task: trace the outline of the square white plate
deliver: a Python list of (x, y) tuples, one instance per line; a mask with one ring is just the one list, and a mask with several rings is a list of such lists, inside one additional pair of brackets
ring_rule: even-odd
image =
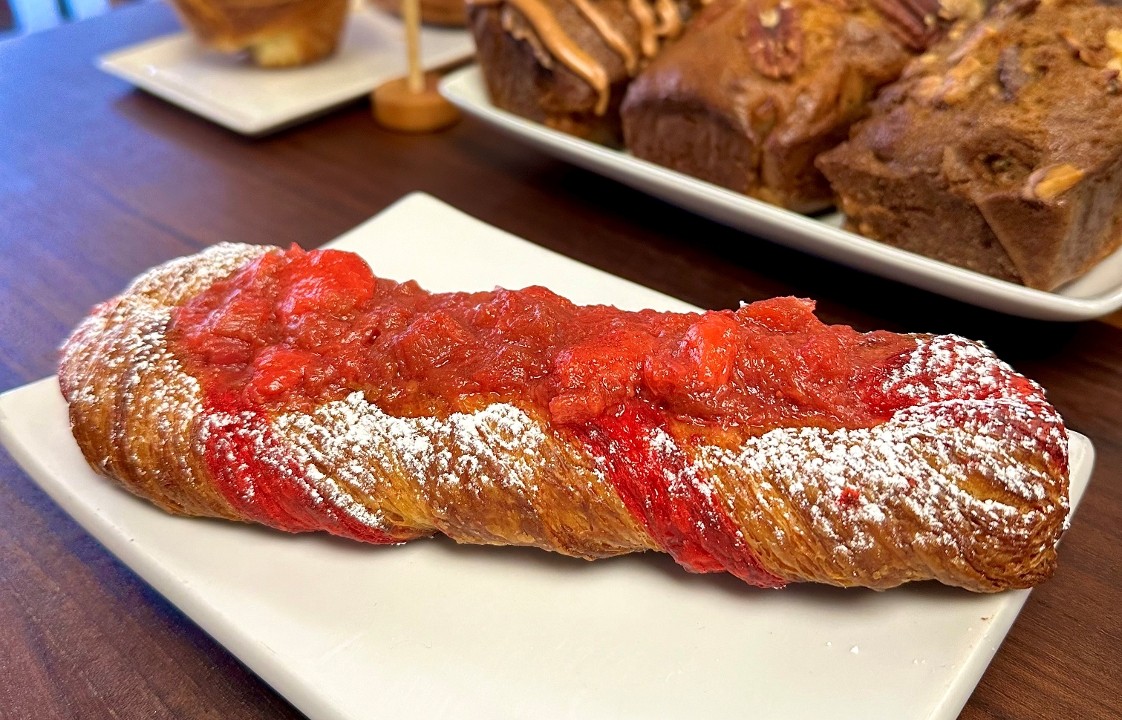
[(1052, 292), (1034, 290), (885, 245), (841, 229), (842, 217), (838, 213), (814, 217), (801, 215), (636, 158), (627, 153), (579, 139), (499, 109), (491, 104), (479, 66), (471, 65), (446, 76), (441, 85), (441, 92), (462, 110), (546, 152), (721, 223), (830, 260), (972, 304), (1010, 314), (1045, 320), (1081, 320), (1099, 317), (1122, 307), (1122, 249), (1112, 254), (1084, 276)]
[[(95, 537), (307, 715), (316, 720), (380, 717), (502, 719), (703, 717), (712, 720), (742, 717), (875, 720), (949, 720), (956, 717), (1029, 595), (1025, 590), (985, 596), (927, 583), (882, 592), (801, 586), (778, 591), (755, 590), (730, 577), (690, 575), (661, 555), (648, 554), (589, 563), (531, 549), (457, 546), (446, 540), (417, 541), (400, 547), (366, 546), (325, 536), (296, 536), (235, 523), (171, 517), (91, 472), (75, 445), (54, 377), (0, 395), (0, 439), (35, 480)], [(412, 195), (333, 243), (362, 254), (382, 276), (417, 279), (431, 290), (471, 290), (544, 284), (579, 301), (613, 303), (628, 308), (688, 309), (688, 305), (519, 240), (424, 195)], [(1070, 434), (1073, 508), (1087, 485), (1094, 450), (1085, 436)]]
[[(150, 40), (100, 57), (99, 68), (149, 92), (237, 132), (249, 135), (260, 135), (307, 119), (366, 94), (382, 83), (407, 74), (403, 24), (397, 18), (362, 4), (351, 10), (336, 54), (320, 62), (289, 69), (265, 69), (254, 66), (243, 56), (220, 53), (203, 48), (190, 34), (183, 32)], [(423, 27), (421, 33), (422, 63), (427, 70), (467, 59), (474, 51), (473, 39), (465, 29)]]

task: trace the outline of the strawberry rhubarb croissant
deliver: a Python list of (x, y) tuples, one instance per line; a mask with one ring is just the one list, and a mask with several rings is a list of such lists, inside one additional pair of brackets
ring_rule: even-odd
[(706, 313), (626, 312), (607, 306), (577, 306), (543, 288), (442, 294), (376, 277), (358, 256), (338, 251), (302, 251), (226, 244), (152, 270), (82, 323), (65, 345), (59, 375), (76, 439), (92, 467), (171, 513), (257, 522), (289, 532), (323, 531), (365, 542), (389, 544), (440, 533), (464, 543), (531, 545), (588, 560), (644, 550), (664, 551), (692, 572), (727, 572), (761, 588), (805, 581), (883, 589), (928, 578), (982, 592), (1030, 586), (1050, 576), (1067, 511), (1067, 434), (1039, 385), (1019, 375), (979, 344), (956, 337), (856, 331), (819, 322), (808, 302), (787, 297)]

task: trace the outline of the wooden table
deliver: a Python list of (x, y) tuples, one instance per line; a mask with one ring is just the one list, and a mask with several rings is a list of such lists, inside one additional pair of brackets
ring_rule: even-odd
[[(519, 145), (470, 119), (441, 135), (406, 138), (375, 128), (362, 102), (266, 139), (248, 140), (145, 94), (94, 69), (96, 55), (178, 28), (167, 7), (148, 4), (0, 45), (0, 391), (53, 374), (58, 344), (92, 304), (113, 294), (143, 268), (222, 240), (317, 246), (366, 219), (410, 191), (424, 190), (499, 228), (703, 307), (732, 307), (739, 301), (786, 294), (816, 297), (822, 318), (866, 329), (955, 332), (985, 340), (1017, 368), (1041, 382), (1071, 426), (1093, 439), (1099, 457), (1092, 482), (1062, 548), (1059, 573), (1034, 593), (963, 713), (964, 718), (1122, 718), (1122, 423), (1122, 330), (1104, 322), (1050, 325), (990, 313), (780, 248), (699, 218)], [(6, 718), (285, 718), (300, 714), (73, 523), (6, 455), (0, 457), (0, 715)]]

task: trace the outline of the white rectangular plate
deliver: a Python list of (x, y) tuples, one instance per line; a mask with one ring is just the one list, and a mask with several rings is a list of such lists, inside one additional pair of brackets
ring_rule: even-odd
[(1122, 307), (1122, 248), (1082, 277), (1053, 292), (1035, 290), (897, 249), (841, 229), (842, 218), (838, 213), (817, 217), (803, 216), (634, 157), (625, 152), (588, 142), (514, 115), (491, 105), (479, 67), (471, 65), (445, 77), (440, 92), (464, 111), (551, 154), (716, 221), (811, 254), (968, 303), (1010, 314), (1045, 320), (1081, 320), (1099, 317)]
[[(984, 596), (927, 583), (881, 592), (797, 585), (778, 592), (753, 589), (730, 577), (690, 575), (661, 555), (648, 554), (589, 563), (531, 549), (457, 546), (446, 540), (417, 541), (400, 547), (366, 546), (325, 536), (296, 536), (227, 522), (171, 517), (91, 472), (70, 435), (66, 409), (53, 377), (0, 395), (0, 438), (35, 480), (88, 531), (306, 714), (317, 720), (378, 717), (511, 719), (680, 717), (934, 720), (955, 718), (1029, 595), (1025, 590)], [(626, 308), (689, 309), (683, 303), (529, 244), (423, 195), (412, 195), (333, 243), (362, 254), (383, 277), (417, 279), (431, 290), (473, 290), (543, 284), (580, 302), (613, 303)], [(1073, 507), (1087, 486), (1094, 450), (1085, 436), (1070, 434)]]
[[(283, 69), (266, 69), (253, 66), (246, 57), (206, 50), (187, 31), (170, 35), (125, 48), (99, 58), (98, 65), (103, 70), (153, 94), (237, 132), (255, 136), (286, 127), (360, 97), (382, 83), (407, 73), (404, 30), (401, 20), (375, 9), (360, 4), (351, 11), (337, 52), (325, 60), (305, 66)], [(423, 27), (421, 33), (422, 64), (429, 69), (464, 60), (475, 51), (470, 34), (462, 29)]]

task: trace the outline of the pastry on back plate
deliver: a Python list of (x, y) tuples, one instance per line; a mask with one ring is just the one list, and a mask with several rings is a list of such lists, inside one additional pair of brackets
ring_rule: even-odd
[(566, 133), (608, 145), (620, 145), (619, 105), (628, 83), (659, 51), (665, 42), (678, 36), (699, 0), (468, 0), (468, 23), (475, 40), (478, 60), (493, 105)]
[[(464, 0), (420, 0), (420, 10), (422, 23), (432, 25), (450, 27), (464, 27), (466, 23), (466, 6)], [(402, 4), (401, 0), (368, 0), (372, 5), (383, 11), (400, 16)]]
[(816, 156), (847, 138), (850, 125), (867, 114), (869, 101), (881, 87), (896, 79), (910, 60), (947, 32), (956, 32), (983, 13), (982, 0), (906, 0), (715, 0), (692, 21), (681, 38), (666, 48), (629, 86), (622, 108), (624, 143), (635, 156), (795, 211), (816, 211), (833, 204), (833, 192), (813, 163)]
[(1063, 422), (1038, 385), (1018, 374), (982, 345), (959, 337), (869, 332), (819, 322), (809, 301), (781, 297), (708, 313), (625, 312), (608, 306), (577, 306), (543, 288), (436, 294), (377, 276), (352, 253), (223, 245), (147, 272), (120, 296), (98, 306), (65, 344), (59, 376), (76, 440), (92, 467), (171, 513), (250, 521), (293, 532), (321, 531), (376, 544), (400, 543), (439, 532), (464, 543), (535, 546), (588, 560), (646, 550), (665, 552), (692, 573), (726, 572), (761, 588), (803, 581), (882, 589), (924, 578), (983, 592), (1035, 585), (1051, 575), (1068, 508), (1068, 441)]
[(253, 62), (261, 67), (282, 67), (304, 65), (327, 57), (335, 52), (347, 16), (349, 0), (170, 0), (187, 29), (204, 45), (222, 52), (248, 52)]
[(965, 268), (1037, 289), (1050, 290), (1084, 273), (1122, 243), (1122, 6), (1094, 0), (1022, 0), (1001, 5), (964, 38), (942, 43), (909, 66), (903, 78), (875, 101), (872, 117), (855, 128), (850, 140), (818, 160), (837, 192), (850, 229), (865, 236)]

